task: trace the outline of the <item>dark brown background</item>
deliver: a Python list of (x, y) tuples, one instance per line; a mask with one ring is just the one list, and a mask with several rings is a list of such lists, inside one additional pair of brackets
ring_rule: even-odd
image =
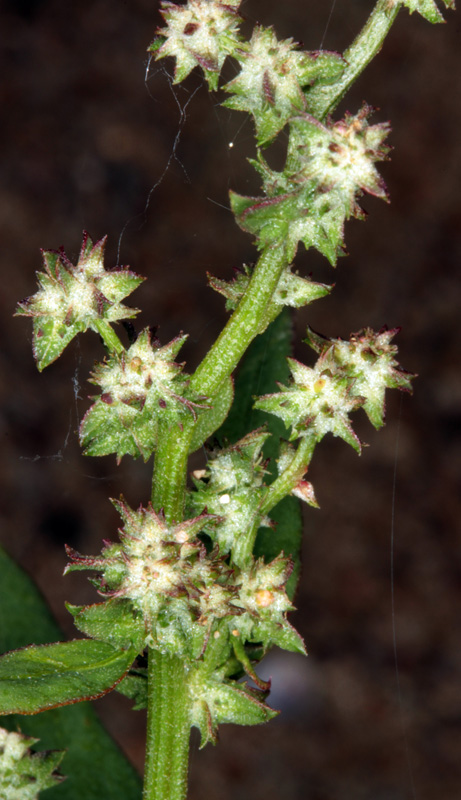
[[(371, 444), (360, 459), (339, 440), (325, 441), (316, 454), (310, 475), (323, 509), (306, 513), (305, 562), (294, 621), (306, 639), (310, 657), (274, 656), (266, 669), (273, 676), (274, 704), (283, 709), (282, 717), (264, 728), (223, 727), (219, 746), (192, 755), (190, 799), (287, 800), (453, 800), (461, 793), (461, 752), (459, 498), (461, 456), (459, 347), (460, 153), (460, 13), (447, 13), (448, 24), (434, 27), (403, 10), (383, 50), (342, 106), (355, 112), (363, 100), (382, 109), (375, 121), (392, 119), (393, 160), (382, 166), (393, 204), (365, 198), (368, 223), (351, 222), (346, 229), (350, 256), (334, 271), (317, 256), (302, 252), (296, 261), (300, 271), (337, 284), (334, 294), (296, 316), (299, 341), (308, 322), (327, 335), (347, 335), (363, 326), (402, 325), (399, 341), (403, 366), (419, 374), (413, 398), (389, 397), (387, 428), (377, 434), (357, 419), (358, 432)], [(65, 541), (85, 552), (98, 552), (102, 537), (114, 537), (118, 520), (107, 499), (123, 491), (132, 505), (149, 496), (149, 468), (128, 459), (117, 469), (113, 459), (84, 460), (74, 435), (91, 391), (85, 377), (102, 350), (90, 333), (40, 376), (35, 370), (30, 351), (30, 325), (12, 316), (16, 301), (35, 291), (34, 271), (40, 268), (39, 248), (63, 247), (75, 259), (84, 228), (95, 238), (108, 234), (107, 265), (115, 265), (120, 235), (120, 261), (149, 278), (133, 299), (144, 309), (141, 324), (158, 324), (164, 343), (182, 329), (191, 335), (184, 352), (192, 369), (225, 320), (222, 300), (205, 286), (205, 270), (230, 278), (233, 267), (255, 256), (249, 237), (239, 231), (226, 207), (229, 186), (245, 194), (257, 190), (257, 182), (244, 158), (253, 152), (251, 123), (241, 114), (220, 109), (195, 72), (183, 87), (170, 88), (171, 62), (152, 66), (145, 86), (146, 50), (158, 22), (157, 3), (146, 0), (4, 0), (2, 5), (0, 221), (2, 248), (1, 279), (1, 418), (0, 507), (3, 544), (36, 578), (68, 636), (74, 635), (62, 601), (84, 602), (94, 591), (81, 575), (62, 580)], [(331, 5), (330, 0), (248, 0), (241, 5), (248, 21), (274, 22), (279, 37), (295, 36), (308, 50), (320, 47)], [(142, 766), (143, 713), (127, 714), (128, 701), (113, 695), (97, 705), (114, 734), (136, 764)], [(369, 0), (337, 0), (324, 46), (341, 50), (349, 43), (374, 4)], [(393, 651), (390, 565), (393, 479), (396, 486), (394, 529), (395, 624), (401, 697), (398, 691)], [(170, 158), (178, 130), (182, 133), (174, 158)], [(298, 356), (309, 357), (301, 344)]]

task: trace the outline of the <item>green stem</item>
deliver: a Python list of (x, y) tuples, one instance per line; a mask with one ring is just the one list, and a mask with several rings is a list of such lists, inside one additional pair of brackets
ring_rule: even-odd
[(182, 429), (177, 426), (170, 429), (162, 427), (159, 431), (157, 451), (155, 457), (152, 487), (152, 503), (158, 512), (162, 507), (167, 523), (179, 522), (183, 519), (184, 511), (184, 502), (187, 473), (187, 465), (190, 442), (194, 425), (193, 417), (183, 423)]
[(98, 320), (93, 323), (94, 329), (98, 332), (107, 348), (110, 354), (115, 353), (120, 355), (125, 352), (125, 348), (117, 335), (107, 321), (103, 320)]
[[(185, 665), (177, 658), (162, 654), (153, 648), (148, 649), (148, 692), (146, 752), (143, 800), (185, 800), (187, 793), (187, 783), (190, 725), (190, 698), (188, 694)], [(162, 508), (167, 522), (171, 524), (182, 520), (188, 449), (174, 447), (174, 442), (187, 440), (186, 432), (178, 427), (171, 430), (163, 429), (159, 430), (159, 447), (156, 454), (152, 496), (153, 503), (157, 510)]]
[[(266, 249), (261, 255), (257, 263), (244, 296), (223, 330), (191, 378), (189, 388), (193, 393), (212, 397), (222, 383), (234, 370), (246, 350), (259, 331), (268, 305), (278, 284), (281, 274), (287, 264), (284, 246)], [(184, 423), (182, 431), (179, 427), (163, 431), (159, 438), (159, 446), (155, 459), (152, 492), (152, 501), (157, 511), (162, 507), (168, 521), (181, 521), (184, 511), (187, 461), (194, 425), (193, 420)]]
[(317, 441), (314, 436), (306, 436), (301, 439), (295, 454), (289, 465), (269, 487), (264, 498), (260, 511), (261, 514), (266, 514), (286, 496), (292, 491), (305, 474), (312, 457)]
[(261, 518), (268, 513), (285, 497), (290, 494), (292, 490), (303, 477), (311, 460), (316, 443), (315, 437), (303, 437), (293, 458), (289, 465), (278, 478), (268, 487), (260, 508), (252, 527), (248, 532), (239, 550), (239, 557), (238, 564), (241, 566), (251, 563), (256, 538), (261, 522)]
[[(190, 718), (190, 699), (188, 695), (185, 666), (178, 660), (149, 649), (147, 746), (143, 800), (184, 800), (186, 795)], [(213, 396), (225, 378), (232, 373), (246, 349), (259, 331), (268, 305), (274, 293), (286, 264), (285, 247), (265, 249), (258, 261), (246, 292), (221, 334), (192, 377), (190, 387), (193, 392), (202, 395)], [(179, 427), (159, 431), (159, 443), (155, 458), (152, 494), (152, 501), (157, 511), (162, 507), (167, 523), (178, 522), (183, 519), (188, 456), (194, 425), (192, 418)]]
[(263, 251), (255, 267), (247, 289), (236, 309), (223, 330), (191, 378), (190, 387), (195, 393), (210, 397), (215, 393), (221, 384), (235, 369), (248, 346), (259, 332), (268, 305), (276, 289), (283, 270), (287, 265), (285, 246), (280, 245), (275, 247), (267, 248)]
[(317, 118), (321, 120), (334, 110), (359, 75), (380, 50), (387, 35), (400, 9), (400, 3), (395, 0), (379, 0), (363, 28), (350, 47), (342, 55), (348, 64), (340, 80), (334, 84), (317, 86), (310, 90), (307, 97), (310, 112)]
[(143, 800), (185, 800), (187, 793), (187, 779), (190, 727), (189, 700), (184, 665), (179, 659), (160, 654), (157, 650), (149, 649), (148, 700), (146, 759), (143, 796)]

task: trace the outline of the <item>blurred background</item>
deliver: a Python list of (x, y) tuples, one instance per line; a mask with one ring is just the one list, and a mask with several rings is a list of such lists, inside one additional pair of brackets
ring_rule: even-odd
[[(336, 285), (332, 295), (295, 315), (296, 342), (302, 341), (307, 323), (326, 335), (347, 337), (364, 326), (402, 326), (398, 341), (402, 366), (418, 375), (414, 396), (389, 396), (386, 428), (377, 434), (357, 416), (356, 429), (369, 446), (360, 458), (340, 440), (323, 440), (309, 473), (322, 509), (305, 513), (304, 568), (292, 620), (306, 639), (309, 659), (275, 652), (260, 669), (273, 679), (272, 705), (283, 710), (279, 719), (262, 728), (222, 727), (218, 746), (192, 752), (190, 800), (254, 800), (453, 800), (461, 794), (460, 483), (461, 469), (460, 277), (458, 267), (461, 243), (460, 162), (461, 86), (460, 12), (446, 12), (447, 24), (435, 26), (402, 10), (381, 54), (362, 76), (340, 109), (355, 113), (364, 100), (377, 108), (374, 121), (392, 120), (392, 159), (381, 166), (392, 204), (364, 197), (368, 222), (351, 221), (345, 230), (349, 253), (334, 270), (317, 254), (300, 252), (295, 263), (300, 273)], [(2, 0), (0, 222), (1, 237), (0, 460), (1, 543), (36, 580), (68, 638), (76, 634), (62, 602), (94, 602), (94, 590), (83, 575), (62, 576), (65, 542), (85, 553), (98, 553), (103, 538), (115, 538), (119, 518), (107, 499), (123, 492), (131, 506), (149, 499), (150, 467), (126, 458), (118, 468), (113, 458), (84, 459), (75, 435), (92, 391), (86, 377), (102, 350), (95, 335), (83, 336), (40, 376), (31, 356), (31, 327), (27, 320), (11, 318), (17, 301), (36, 291), (34, 272), (42, 267), (39, 249), (63, 248), (76, 260), (84, 229), (96, 240), (107, 234), (106, 265), (127, 264), (148, 279), (132, 299), (143, 310), (137, 325), (155, 325), (164, 344), (181, 330), (190, 334), (183, 353), (192, 371), (226, 319), (223, 300), (206, 286), (206, 271), (228, 280), (235, 267), (256, 257), (251, 238), (238, 229), (228, 209), (228, 188), (250, 195), (258, 191), (257, 178), (245, 158), (254, 154), (252, 125), (245, 115), (219, 108), (220, 94), (209, 95), (197, 70), (180, 88), (171, 86), (172, 62), (148, 63), (146, 50), (159, 23), (158, 2), (140, 0)], [(279, 38), (292, 36), (310, 51), (323, 47), (341, 51), (349, 44), (373, 7), (371, 0), (243, 0), (242, 11), (249, 25), (273, 23)], [(130, 713), (128, 700), (113, 694), (96, 704), (105, 722), (134, 764), (142, 770), (144, 713)], [(274, 165), (282, 163), (285, 138), (268, 155)], [(296, 356), (311, 363), (307, 346), (296, 343)], [(391, 599), (391, 552), (393, 556), (394, 616)], [(232, 78), (235, 66), (227, 64), (224, 73)]]

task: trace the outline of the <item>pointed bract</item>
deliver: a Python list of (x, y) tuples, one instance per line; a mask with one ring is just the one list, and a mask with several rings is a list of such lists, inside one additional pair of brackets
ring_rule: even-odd
[[(419, 12), (425, 19), (432, 23), (437, 23), (444, 22), (444, 19), (436, 4), (435, 0), (397, 0), (403, 5), (412, 13), (415, 11)], [(447, 8), (455, 10), (455, 0), (441, 0)]]

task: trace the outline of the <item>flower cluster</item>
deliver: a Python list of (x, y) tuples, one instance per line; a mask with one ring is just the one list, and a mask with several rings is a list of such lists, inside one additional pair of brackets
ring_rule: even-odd
[(344, 70), (344, 61), (338, 54), (325, 51), (304, 52), (297, 49), (297, 44), (291, 39), (279, 41), (272, 28), (265, 28), (258, 25), (254, 30), (250, 41), (236, 49), (235, 56), (241, 67), (237, 76), (223, 87), (224, 91), (234, 95), (222, 104), (229, 108), (246, 111), (252, 114), (255, 122), (258, 144), (262, 146), (267, 145), (282, 129), (292, 116), (307, 109), (303, 87), (311, 86), (315, 83), (328, 83), (338, 79)]
[(134, 291), (144, 279), (125, 268), (108, 271), (104, 268), (103, 260), (106, 237), (94, 244), (85, 232), (78, 262), (74, 267), (63, 251), (42, 251), (45, 272), (38, 273), (39, 291), (19, 304), (17, 314), (33, 317), (33, 349), (38, 368), (42, 370), (56, 359), (77, 334), (90, 329), (101, 333), (101, 324), (134, 317), (139, 311), (122, 305), (121, 301)]
[(169, 527), (162, 514), (156, 513), (151, 506), (134, 511), (123, 501), (114, 501), (125, 525), (120, 531), (120, 543), (106, 543), (100, 556), (83, 556), (67, 547), (71, 562), (65, 570), (97, 570), (99, 592), (108, 599), (105, 603), (82, 607), (68, 606), (79, 629), (89, 635), (120, 647), (134, 646), (140, 651), (148, 645), (171, 655), (179, 656), (191, 663), (204, 655), (210, 636), (224, 639), (229, 657), (232, 640), (239, 636), (243, 646), (245, 642), (262, 643), (264, 647), (274, 643), (291, 650), (303, 650), (302, 640), (286, 620), (286, 612), (292, 608), (284, 588), (291, 571), (290, 561), (280, 556), (268, 565), (251, 559), (247, 569), (230, 566), (215, 546), (209, 553), (197, 534), (219, 524), (220, 519), (206, 513)]
[(400, 330), (383, 328), (376, 334), (370, 327), (351, 335), (349, 340), (325, 338), (308, 329), (307, 343), (319, 353), (323, 369), (344, 373), (352, 383), (352, 391), (354, 395), (363, 398), (363, 408), (374, 427), (379, 429), (384, 424), (385, 410), (385, 388), (393, 388), (408, 392), (412, 391), (411, 381), (416, 376), (401, 368), (395, 358), (399, 349), (390, 342)]
[(389, 344), (397, 330), (383, 330), (377, 333), (369, 329), (351, 335), (350, 341), (325, 339), (309, 330), (307, 342), (321, 355), (312, 369), (293, 359), (288, 359), (293, 380), (289, 387), (282, 387), (280, 392), (265, 396), (256, 401), (255, 407), (279, 416), (286, 426), (292, 429), (290, 440), (308, 436), (319, 442), (327, 432), (340, 437), (360, 452), (361, 444), (350, 423), (349, 413), (362, 406), (375, 428), (383, 425), (385, 406), (385, 389), (391, 387), (411, 392), (411, 375), (400, 368), (394, 357), (397, 352), (396, 346)]
[(55, 771), (62, 760), (64, 752), (53, 751), (34, 753), (30, 749), (39, 740), (0, 728), (0, 797), (5, 800), (37, 800), (41, 792), (58, 784), (63, 779)]
[(186, 398), (188, 378), (181, 372), (182, 365), (175, 363), (174, 359), (187, 337), (179, 336), (163, 347), (152, 336), (149, 330), (145, 329), (127, 351), (119, 355), (115, 354), (96, 366), (92, 374), (91, 382), (101, 387), (101, 394), (87, 412), (80, 426), (80, 440), (86, 454), (98, 456), (116, 452), (118, 462), (126, 453), (136, 458), (140, 455), (146, 460), (151, 456), (156, 446), (158, 427), (162, 421), (169, 425), (178, 424), (184, 415), (207, 407), (197, 397), (195, 402)]
[[(265, 315), (261, 326), (260, 333), (278, 316), (284, 307), (300, 308), (330, 293), (332, 287), (303, 278), (292, 271), (288, 265), (282, 273), (277, 287)], [(235, 310), (248, 287), (252, 272), (250, 267), (243, 265), (242, 270), (237, 270), (233, 281), (226, 281), (208, 275), (210, 286), (226, 298), (226, 310)]]
[(389, 124), (382, 123), (371, 126), (367, 122), (372, 109), (365, 105), (355, 116), (347, 114), (342, 121), (323, 124), (306, 113), (290, 119), (290, 132), (285, 169), (281, 172), (273, 171), (260, 154), (258, 161), (252, 162), (263, 178), (265, 196), (260, 198), (245, 197), (231, 192), (231, 204), (239, 224), (243, 229), (256, 235), (260, 247), (285, 241), (287, 245), (287, 258), (291, 261), (295, 256), (300, 240), (307, 248), (314, 246), (334, 265), (344, 246), (344, 221), (352, 216), (359, 217), (364, 215), (356, 199), (364, 192), (386, 199), (387, 195), (385, 186), (375, 167), (375, 162), (386, 159), (389, 149), (383, 143), (389, 131)]
[(175, 83), (181, 82), (197, 66), (202, 67), (210, 89), (217, 90), (219, 75), (226, 56), (233, 55), (240, 40), (238, 29), (240, 19), (236, 13), (241, 0), (189, 0), (186, 5), (179, 5), (163, 0), (161, 13), (167, 26), (158, 30), (158, 36), (148, 50), (155, 53), (157, 58), (172, 56), (176, 58)]
[[(220, 552), (224, 555), (231, 553), (233, 563), (244, 568), (241, 551), (245, 551), (246, 537), (252, 530), (257, 519), (262, 496), (265, 486), (263, 481), (265, 470), (261, 454), (262, 448), (269, 435), (265, 430), (257, 430), (249, 434), (236, 444), (212, 453), (208, 461), (206, 470), (193, 474), (195, 490), (189, 494), (191, 510), (197, 514), (206, 508), (209, 513), (220, 517), (219, 525), (205, 526), (204, 530), (219, 547)], [(261, 524), (272, 525), (268, 519), (262, 519)]]

